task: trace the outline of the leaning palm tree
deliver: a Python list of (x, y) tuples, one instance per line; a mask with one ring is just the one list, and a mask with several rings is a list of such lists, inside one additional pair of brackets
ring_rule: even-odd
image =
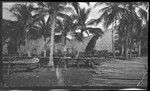
[[(84, 8), (82, 8), (80, 7), (78, 2), (75, 2), (71, 3), (75, 10), (75, 14), (74, 14), (76, 17), (76, 21), (77, 21), (76, 25), (79, 26), (76, 28), (81, 30), (81, 32), (79, 33), (73, 32), (76, 34), (74, 35), (77, 40), (81, 42), (83, 42), (83, 37), (84, 39), (83, 32), (86, 32), (89, 36), (89, 32), (90, 33), (94, 34), (93, 38), (92, 38), (86, 47), (85, 51), (90, 51), (94, 49), (97, 39), (103, 34), (103, 32), (100, 28), (96, 28), (88, 27), (89, 24), (90, 26), (92, 19), (88, 21), (87, 20), (89, 15), (91, 11), (91, 10), (89, 7), (87, 10)], [(76, 58), (78, 57), (79, 53), (79, 51), (76, 56)], [(86, 2), (88, 5), (90, 4)]]
[(89, 15), (91, 11), (91, 10), (89, 7), (87, 10), (84, 8), (82, 8), (78, 6), (77, 10), (75, 12), (77, 13), (75, 14), (77, 19), (77, 23), (78, 29), (82, 30), (81, 31), (82, 36), (84, 31), (85, 32), (88, 34), (87, 29), (88, 22), (87, 21)]
[(90, 32), (90, 33), (94, 34), (93, 38), (90, 40), (86, 47), (85, 51), (88, 52), (93, 51), (96, 44), (96, 42), (100, 36), (101, 38), (103, 34), (104, 33), (101, 28), (88, 28)]

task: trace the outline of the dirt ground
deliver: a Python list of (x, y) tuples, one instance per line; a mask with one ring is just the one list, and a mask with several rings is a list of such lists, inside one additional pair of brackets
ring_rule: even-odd
[[(121, 86), (130, 87), (134, 86), (132, 87), (137, 87), (138, 82), (140, 81), (142, 77), (147, 71), (145, 68), (145, 64), (147, 68), (148, 66), (148, 58), (146, 57), (140, 57), (138, 58), (133, 58), (130, 60), (117, 60), (104, 62), (101, 66), (97, 66), (96, 75), (95, 73), (90, 81), (89, 80), (90, 84), (88, 85), (95, 86)], [(147, 82), (148, 78), (147, 74), (146, 76), (142, 82), (139, 86), (140, 87), (147, 87)]]
[[(43, 86), (45, 87), (58, 86), (58, 81), (56, 75), (56, 70), (53, 70), (45, 68), (41, 68), (33, 70), (33, 72), (15, 72), (11, 74), (6, 78), (5, 77), (5, 82), (8, 87), (43, 87)], [(73, 68), (63, 69), (61, 68), (62, 75), (64, 79), (65, 86), (83, 86), (92, 76), (92, 75), (87, 69), (83, 69)]]
[[(106, 61), (104, 62), (100, 65), (96, 65), (94, 69), (88, 68), (72, 68), (62, 69), (62, 75), (64, 79), (65, 86), (119, 86), (127, 86), (131, 87), (131, 86), (135, 87), (141, 79), (144, 73), (148, 71), (145, 68), (144, 63), (147, 67), (148, 63), (148, 58), (146, 57), (141, 57), (139, 58), (133, 58), (130, 60), (121, 60), (115, 59), (110, 61)], [(54, 86), (58, 86), (58, 81), (56, 77), (56, 73), (55, 70), (49, 70), (46, 68), (39, 68), (34, 70), (32, 71), (34, 72), (14, 72), (7, 77), (5, 77), (5, 82), (7, 87), (32, 87), (37, 86), (35, 87), (49, 86), (47, 87)], [(140, 85), (140, 87), (147, 87), (147, 75)]]

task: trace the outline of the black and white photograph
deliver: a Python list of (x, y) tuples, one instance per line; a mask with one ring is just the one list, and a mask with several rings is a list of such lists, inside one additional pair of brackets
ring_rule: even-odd
[(36, 87), (41, 88), (62, 88), (62, 90), (58, 89), (58, 91), (68, 91), (72, 88), (84, 89), (93, 88), (91, 89), (97, 88), (108, 89), (114, 88), (125, 89), (129, 88), (142, 89), (147, 89), (148, 85), (148, 35), (149, 13), (149, 2), (42, 2), (44, 1), (36, 2), (32, 2), (24, 1), (20, 2), (14, 1), (8, 1), (1, 2), (2, 7), (1, 32), (0, 30), (1, 38), (1, 46), (2, 50), (1, 54), (0, 81), (0, 88), (31, 88), (31, 89)]

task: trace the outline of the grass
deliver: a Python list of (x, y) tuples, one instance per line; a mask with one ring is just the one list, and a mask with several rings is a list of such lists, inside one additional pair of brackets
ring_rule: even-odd
[[(47, 86), (49, 87), (54, 86), (58, 86), (58, 81), (56, 77), (56, 72), (52, 70), (48, 70), (47, 68), (41, 68), (39, 69), (34, 70), (36, 71), (30, 72), (15, 72), (11, 74), (7, 77), (5, 78), (5, 82), (8, 87), (36, 87), (36, 86), (40, 87)], [(87, 70), (85, 69), (73, 68), (70, 68), (66, 69), (62, 69), (62, 75), (64, 79), (65, 86), (73, 86), (77, 85), (81, 86), (86, 84), (91, 77), (91, 73)]]

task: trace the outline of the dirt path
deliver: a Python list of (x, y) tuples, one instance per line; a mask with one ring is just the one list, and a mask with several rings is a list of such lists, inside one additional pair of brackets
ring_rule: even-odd
[[(126, 60), (117, 60), (104, 62), (101, 66), (97, 66), (96, 74), (94, 74), (92, 79), (89, 81), (89, 85), (92, 86), (133, 86), (135, 87), (141, 79), (144, 73), (146, 72), (144, 64), (147, 65), (148, 65), (147, 60), (148, 62), (148, 58), (147, 57), (144, 57), (140, 58), (134, 58), (128, 61)], [(145, 87), (147, 87), (147, 75), (144, 80), (140, 85), (140, 86)]]

